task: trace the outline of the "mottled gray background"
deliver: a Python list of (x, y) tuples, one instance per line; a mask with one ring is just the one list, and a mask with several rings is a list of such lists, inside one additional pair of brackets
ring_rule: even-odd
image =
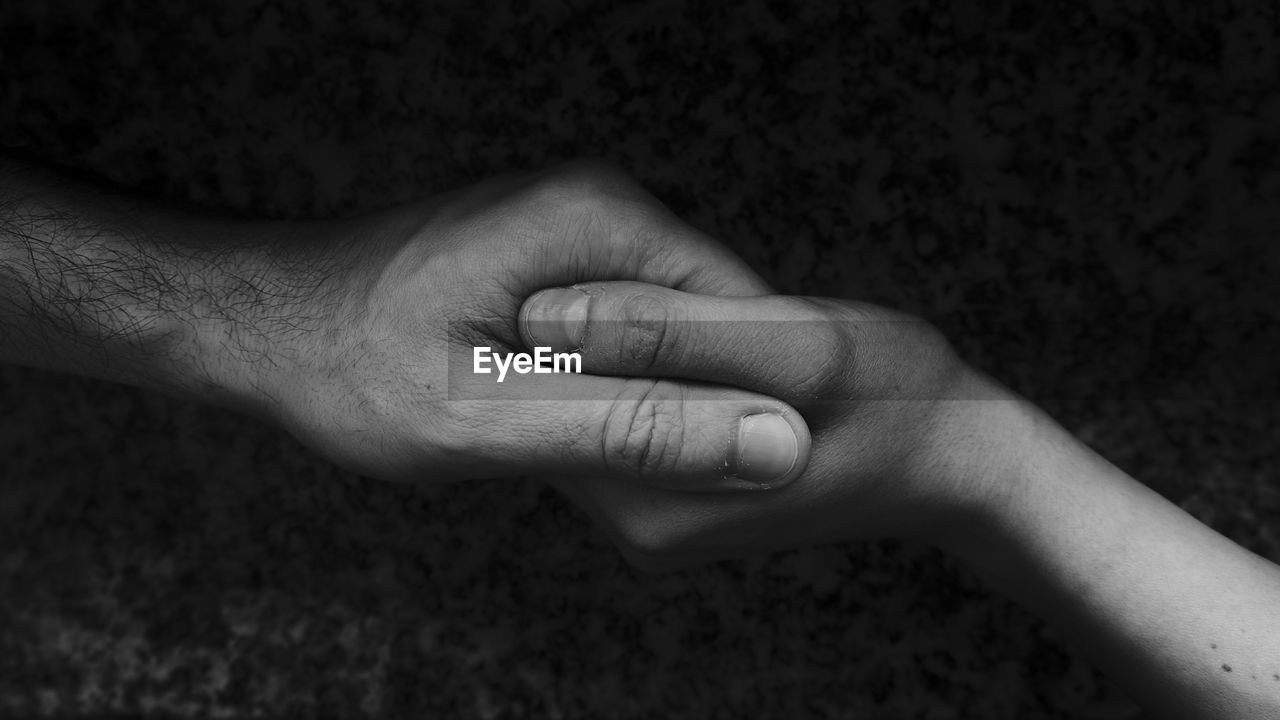
[[(478, 2), (9, 2), (0, 13), (0, 142), (164, 196), (271, 216), (332, 216), (443, 191), (511, 169), (538, 169), (581, 154), (614, 158), (689, 221), (725, 241), (785, 291), (868, 299), (910, 310), (940, 324), (965, 356), (1031, 397), (1118, 464), (1245, 545), (1277, 559), (1276, 282), (1275, 237), (1280, 230), (1280, 22), (1273, 2), (1082, 2), (648, 3), (632, 9), (572, 2), (518, 2), (498, 11)], [(825, 547), (662, 576), (635, 574), (575, 510), (531, 480), (493, 481), (438, 488), (402, 488), (354, 477), (318, 460), (285, 435), (240, 416), (110, 384), (3, 366), (0, 380), (0, 713), (91, 717), (115, 714), (444, 717), (1139, 718), (1056, 634), (936, 553), (895, 543)]]

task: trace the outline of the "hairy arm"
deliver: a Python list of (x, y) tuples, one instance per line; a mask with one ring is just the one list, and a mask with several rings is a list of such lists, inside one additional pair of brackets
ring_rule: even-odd
[[(471, 356), (471, 346), (509, 349), (519, 343), (513, 319), (525, 295), (536, 287), (602, 277), (634, 278), (693, 290), (748, 294), (768, 289), (740, 260), (678, 219), (613, 166), (587, 161), (525, 176), (513, 176), (343, 220), (272, 222), (241, 220), (144, 201), (21, 165), (0, 162), (0, 361), (95, 376), (241, 409), (277, 424), (337, 463), (368, 476), (412, 482), (539, 473), (604, 475), (684, 489), (750, 491), (783, 485), (800, 471), (809, 451), (807, 427), (786, 403), (743, 390), (615, 379), (538, 375), (501, 384), (462, 365), (450, 371), (450, 357)], [(662, 437), (644, 431), (649, 418), (679, 418), (691, 431)], [(563, 406), (543, 399), (571, 397), (600, 399)]]
[(234, 219), (150, 202), (21, 163), (0, 160), (0, 361), (88, 375), (254, 410), (266, 398), (255, 375), (279, 361), (280, 337), (315, 331), (332, 305), (324, 284), (329, 271), (323, 253), (305, 251), (307, 225)]

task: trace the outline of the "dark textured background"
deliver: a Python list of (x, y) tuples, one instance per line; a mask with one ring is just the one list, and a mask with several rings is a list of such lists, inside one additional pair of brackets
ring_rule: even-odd
[[(401, 202), (513, 169), (537, 169), (581, 154), (614, 158), (692, 223), (721, 238), (786, 291), (869, 299), (914, 311), (939, 323), (967, 357), (1034, 399), (1114, 461), (1242, 543), (1278, 559), (1276, 492), (1276, 234), (1280, 229), (1280, 21), (1273, 3), (962, 2), (811, 3), (797, 11), (778, 3), (655, 2), (624, 9), (565, 2), (399, 4), (367, 1), (158, 3), (102, 2), (6, 3), (0, 14), (0, 128), (3, 144), (166, 196), (273, 216), (328, 216)], [(530, 480), (412, 489), (358, 479), (316, 459), (285, 435), (240, 416), (110, 384), (3, 366), (0, 388), (0, 713), (354, 716), (572, 717), (1127, 718), (1139, 716), (1047, 627), (984, 589), (966, 572), (935, 553), (893, 543), (821, 548), (656, 577), (633, 573), (573, 509)]]

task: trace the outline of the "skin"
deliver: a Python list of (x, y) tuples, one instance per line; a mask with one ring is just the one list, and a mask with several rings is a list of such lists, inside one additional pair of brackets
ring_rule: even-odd
[[(887, 310), (849, 301), (772, 296), (744, 298), (708, 297), (630, 282), (578, 284), (588, 303), (576, 326), (587, 372), (711, 379), (772, 394), (799, 409), (810, 423), (814, 456), (794, 483), (767, 495), (708, 498), (610, 481), (565, 479), (557, 485), (613, 533), (623, 553), (652, 569), (823, 542), (895, 536), (929, 543), (961, 558), (988, 580), (1055, 623), (1136, 699), (1162, 718), (1256, 718), (1280, 715), (1280, 568), (1222, 537), (1097, 455), (1031, 404), (963, 363), (927, 323)], [(526, 342), (533, 342), (549, 321), (539, 307), (549, 293), (538, 293), (527, 302), (522, 315), (544, 320), (525, 329)]]
[[(762, 485), (740, 466), (734, 450), (742, 417), (764, 414), (781, 416), (796, 437), (799, 457), (791, 477), (803, 467), (810, 438), (802, 418), (782, 401), (744, 390), (664, 380), (574, 377), (583, 401), (567, 405), (546, 400), (567, 395), (565, 375), (538, 375), (536, 385), (512, 376), (504, 384), (450, 364), (482, 345), (507, 353), (520, 347), (515, 320), (522, 300), (538, 287), (594, 279), (634, 279), (705, 293), (754, 294), (768, 289), (742, 262), (718, 244), (679, 221), (622, 173), (603, 163), (580, 162), (535, 175), (504, 178), (404, 206), (345, 220), (320, 222), (267, 222), (238, 220), (144, 202), (19, 165), (0, 166), (0, 361), (86, 374), (234, 407), (278, 424), (333, 461), (370, 477), (415, 482), (539, 473), (592, 474), (695, 491), (759, 490)], [(653, 434), (654, 417), (688, 430), (675, 435)], [(771, 477), (769, 485), (783, 486), (790, 478)]]
[[(1220, 537), (1096, 455), (1029, 404), (964, 364), (935, 330), (917, 319), (855, 302), (777, 296), (736, 257), (676, 219), (613, 167), (588, 163), (497, 181), (350, 220), (306, 223), (238, 220), (144, 202), (23, 166), (0, 163), (0, 360), (89, 375), (235, 407), (281, 425), (336, 462), (372, 477), (412, 481), (542, 472), (616, 538), (621, 550), (641, 567), (662, 568), (809, 544), (891, 536), (918, 539), (949, 551), (1068, 631), (1131, 693), (1163, 717), (1250, 718), (1280, 716), (1280, 583), (1276, 567)], [(561, 350), (581, 349), (589, 375), (532, 375), (498, 386), (454, 366), (452, 349), (487, 345), (506, 352), (543, 343)], [(769, 492), (706, 493), (762, 487), (743, 479), (741, 417), (776, 413), (796, 435), (797, 460)], [(566, 329), (552, 320), (567, 302), (537, 290), (575, 284), (587, 301)]]

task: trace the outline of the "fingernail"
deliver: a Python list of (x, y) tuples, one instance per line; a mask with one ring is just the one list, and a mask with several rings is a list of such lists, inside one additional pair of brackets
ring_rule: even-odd
[(555, 350), (566, 351), (580, 350), (587, 319), (588, 295), (574, 288), (555, 288), (538, 292), (530, 299), (525, 319), (527, 332), (537, 347), (549, 347)]
[(790, 424), (780, 415), (768, 413), (745, 416), (740, 422), (737, 448), (738, 462), (736, 470), (736, 477), (758, 484), (766, 489), (776, 485), (790, 474), (798, 459), (798, 439)]

